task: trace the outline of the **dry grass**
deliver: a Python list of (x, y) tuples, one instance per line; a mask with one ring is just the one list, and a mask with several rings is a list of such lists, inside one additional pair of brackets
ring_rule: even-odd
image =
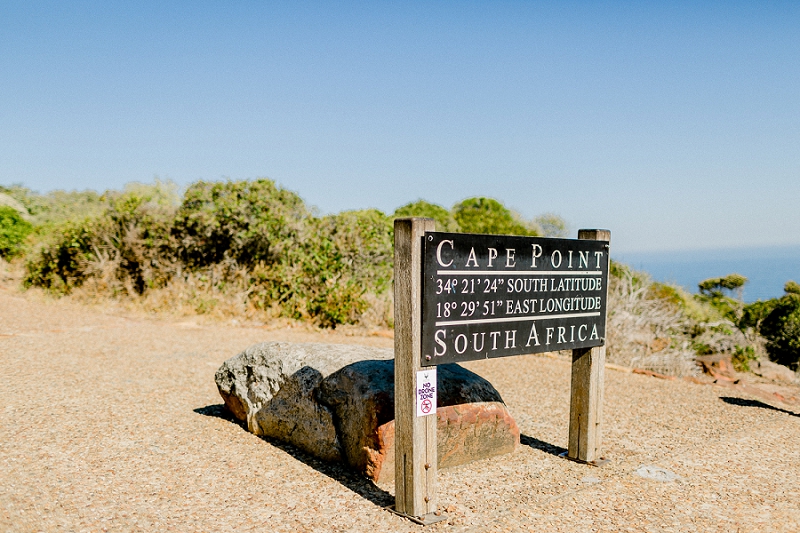
[(608, 337), (607, 354), (608, 363), (641, 368), (668, 375), (681, 376), (696, 375), (698, 370), (694, 360), (696, 354), (691, 347), (691, 340), (685, 333), (689, 325), (687, 320), (678, 307), (664, 299), (647, 297), (651, 287), (650, 279), (635, 278), (633, 272), (624, 269), (619, 277), (612, 276), (609, 281), (607, 333)]

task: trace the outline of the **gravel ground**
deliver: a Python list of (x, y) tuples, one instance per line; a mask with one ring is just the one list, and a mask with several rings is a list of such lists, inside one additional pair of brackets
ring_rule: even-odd
[[(447, 521), (424, 528), (383, 510), (394, 501), (391, 490), (383, 490), (336, 465), (323, 464), (289, 447), (252, 436), (226, 416), (212, 376), (222, 362), (253, 343), (268, 340), (353, 343), (392, 347), (392, 339), (284, 329), (280, 330), (116, 315), (65, 301), (54, 301), (0, 287), (0, 531), (292, 531), (471, 531), (800, 531), (800, 409), (775, 402), (772, 406), (728, 388), (659, 379), (607, 370), (604, 450), (611, 463), (597, 469), (558, 458), (567, 443), (570, 362), (556, 356), (524, 356), (464, 364), (496, 385), (521, 428), (523, 445), (514, 453), (439, 473), (439, 504), (448, 510)], [(662, 482), (636, 474), (651, 472)]]

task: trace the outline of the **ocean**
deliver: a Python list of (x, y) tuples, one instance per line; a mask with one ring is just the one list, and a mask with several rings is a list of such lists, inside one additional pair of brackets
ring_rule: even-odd
[(790, 280), (800, 283), (800, 245), (794, 246), (763, 247), (665, 252), (635, 252), (614, 254), (612, 247), (612, 259), (628, 265), (635, 269), (648, 272), (654, 280), (676, 284), (693, 293), (698, 292), (698, 283), (706, 279), (736, 273), (746, 276), (748, 280), (744, 287), (743, 300), (748, 303), (782, 296), (784, 284)]

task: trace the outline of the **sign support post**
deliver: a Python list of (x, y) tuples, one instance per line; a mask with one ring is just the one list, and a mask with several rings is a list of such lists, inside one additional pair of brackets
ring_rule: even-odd
[(416, 399), (416, 373), (422, 369), (421, 364), (422, 246), (425, 232), (435, 231), (435, 223), (432, 218), (398, 218), (394, 222), (394, 304), (395, 338), (394, 386), (395, 402), (395, 512), (420, 519), (437, 511), (436, 492), (437, 462), (437, 417), (435, 412), (428, 416), (417, 416)]
[[(606, 353), (605, 342), (602, 346), (573, 349), (572, 354), (571, 392), (570, 411), (568, 458), (582, 462), (596, 464), (601, 460), (601, 439), (602, 407), (604, 392), (604, 372)], [(604, 241), (610, 244), (610, 230), (581, 229), (578, 233), (578, 239)], [(607, 298), (608, 286), (603, 289)]]

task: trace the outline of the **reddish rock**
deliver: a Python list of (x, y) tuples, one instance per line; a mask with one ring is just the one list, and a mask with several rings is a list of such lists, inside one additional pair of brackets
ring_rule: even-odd
[[(478, 402), (437, 408), (437, 442), (438, 468), (443, 469), (470, 463), (474, 461), (513, 452), (519, 444), (520, 434), (518, 427), (504, 404), (497, 402)], [(394, 481), (394, 445), (395, 425), (393, 420), (377, 428), (376, 448), (368, 449), (368, 459), (364, 471), (366, 475), (380, 485), (388, 485)]]
[[(394, 478), (394, 372), (393, 361), (363, 361), (347, 366), (325, 379), (320, 386), (317, 398), (333, 411), (345, 460), (354, 468), (379, 483), (387, 483)], [(438, 406), (438, 464), (440, 468), (447, 468), (514, 451), (519, 442), (519, 430), (495, 388), (488, 381), (455, 363), (437, 366)]]

